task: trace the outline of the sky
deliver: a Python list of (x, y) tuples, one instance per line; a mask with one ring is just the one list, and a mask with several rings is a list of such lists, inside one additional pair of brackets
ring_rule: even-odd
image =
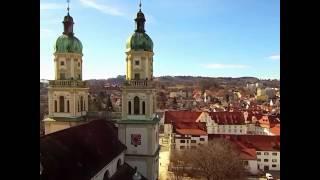
[[(251, 76), (263, 79), (280, 79), (280, 0), (142, 0), (142, 10), (146, 18), (145, 32), (152, 38), (154, 45), (154, 76), (194, 76), (217, 77), (238, 77)], [(105, 79), (125, 74), (125, 42), (134, 31), (134, 19), (139, 9), (139, 0), (70, 0), (70, 14), (74, 20), (74, 34), (83, 44), (83, 79)], [(67, 12), (67, 0), (40, 0), (40, 79), (54, 79), (54, 65), (53, 57), (55, 40), (63, 33), (63, 19)]]

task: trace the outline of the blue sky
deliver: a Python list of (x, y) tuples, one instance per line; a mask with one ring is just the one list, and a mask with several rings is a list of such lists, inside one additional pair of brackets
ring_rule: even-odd
[[(280, 0), (142, 0), (142, 10), (146, 17), (146, 32), (152, 39), (154, 43), (154, 76), (173, 75), (184, 75), (218, 77), (233, 77), (252, 76), (265, 79), (280, 79)], [(138, 9), (138, 0), (70, 0), (70, 14), (74, 19), (75, 23), (74, 28), (75, 36), (79, 38), (83, 45), (83, 79), (103, 79), (125, 74), (125, 45), (127, 38), (134, 32), (134, 18)], [(40, 78), (49, 79), (54, 79), (53, 53), (55, 40), (62, 34), (63, 29), (62, 20), (66, 14), (67, 2), (63, 0), (40, 0)]]

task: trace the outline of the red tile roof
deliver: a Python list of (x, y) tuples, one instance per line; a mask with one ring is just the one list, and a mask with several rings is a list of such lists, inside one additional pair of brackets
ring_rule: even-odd
[(279, 151), (280, 149), (280, 136), (275, 136), (255, 135), (212, 135), (210, 134), (208, 138), (210, 139), (219, 138), (224, 138), (229, 139), (235, 142), (237, 141), (242, 143), (244, 147), (257, 149), (255, 150), (258, 151)]
[(202, 112), (184, 111), (166, 111), (165, 114), (165, 122), (166, 124), (170, 124), (172, 122), (177, 122), (175, 123), (182, 122), (196, 122), (197, 118), (201, 115)]
[(219, 124), (230, 124), (228, 125), (235, 124), (239, 125), (241, 124), (245, 124), (245, 121), (244, 116), (242, 112), (229, 112), (225, 111), (227, 112), (210, 112), (209, 115), (210, 115), (212, 120)]
[(271, 133), (275, 135), (280, 136), (280, 124), (277, 124), (277, 125), (271, 128), (270, 129)]
[(183, 135), (206, 135), (208, 134), (204, 131), (199, 129), (176, 129), (176, 133)]

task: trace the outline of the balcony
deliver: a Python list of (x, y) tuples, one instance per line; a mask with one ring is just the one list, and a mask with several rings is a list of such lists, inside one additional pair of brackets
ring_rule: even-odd
[(87, 85), (85, 81), (73, 80), (53, 80), (49, 81), (49, 86), (54, 87), (87, 87)]
[(130, 81), (126, 81), (124, 84), (124, 87), (142, 88), (146, 87), (151, 88), (155, 87), (154, 86), (154, 82), (153, 81), (145, 80), (128, 80)]

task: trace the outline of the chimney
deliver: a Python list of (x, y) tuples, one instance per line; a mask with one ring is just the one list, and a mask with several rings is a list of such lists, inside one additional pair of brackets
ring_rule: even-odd
[(248, 112), (246, 111), (242, 114), (244, 115), (245, 123), (247, 123), (248, 116)]

